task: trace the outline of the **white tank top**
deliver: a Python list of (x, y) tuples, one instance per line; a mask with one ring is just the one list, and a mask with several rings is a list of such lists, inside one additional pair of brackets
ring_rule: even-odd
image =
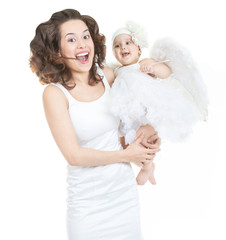
[(79, 145), (82, 147), (87, 147), (96, 149), (101, 150), (116, 150), (121, 149), (121, 145), (119, 139), (118, 129), (120, 120), (111, 113), (110, 108), (111, 101), (110, 94), (110, 86), (102, 71), (98, 66), (97, 70), (98, 74), (103, 77), (103, 82), (105, 89), (104, 94), (97, 99), (93, 101), (87, 102), (82, 102), (75, 99), (69, 92), (65, 87), (58, 83), (53, 85), (57, 86), (63, 91), (67, 98), (69, 103), (69, 112), (71, 119), (78, 141)]

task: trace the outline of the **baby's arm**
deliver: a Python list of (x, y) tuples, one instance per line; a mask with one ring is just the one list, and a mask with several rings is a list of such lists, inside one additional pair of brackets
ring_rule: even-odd
[(145, 58), (139, 62), (140, 66), (140, 71), (151, 75), (152, 77), (163, 78), (161, 79), (168, 78), (170, 76), (171, 72), (170, 68), (165, 64), (163, 63), (159, 63), (155, 60), (151, 58)]

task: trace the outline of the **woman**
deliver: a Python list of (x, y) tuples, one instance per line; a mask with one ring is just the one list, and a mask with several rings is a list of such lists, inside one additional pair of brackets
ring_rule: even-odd
[[(109, 91), (114, 79), (114, 75), (111, 69), (103, 66), (103, 62), (105, 58), (105, 37), (99, 34), (99, 28), (94, 19), (89, 16), (81, 15), (77, 10), (67, 9), (53, 14), (49, 21), (42, 23), (37, 27), (35, 36), (30, 45), (32, 54), (30, 64), (32, 71), (36, 73), (42, 83), (49, 84), (45, 89), (43, 95), (43, 100), (46, 117), (53, 136), (58, 146), (68, 163), (68, 212), (67, 217), (68, 235), (70, 240), (121, 239), (136, 240), (142, 239), (139, 220), (139, 206), (136, 182), (129, 162), (140, 165), (153, 159), (159, 147), (159, 142), (156, 134), (150, 141), (157, 141), (156, 145), (145, 144), (151, 148), (145, 148), (139, 143), (144, 142), (145, 137), (141, 134), (133, 143), (123, 150), (120, 143), (118, 133), (119, 119), (115, 118), (109, 110), (110, 98)], [(150, 125), (143, 128), (149, 129)]]

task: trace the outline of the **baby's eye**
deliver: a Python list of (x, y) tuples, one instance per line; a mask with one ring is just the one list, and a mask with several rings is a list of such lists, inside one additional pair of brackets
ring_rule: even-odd
[(131, 44), (131, 41), (127, 41), (126, 44), (129, 45)]
[(114, 48), (119, 48), (119, 44), (115, 44), (117, 45), (114, 45)]

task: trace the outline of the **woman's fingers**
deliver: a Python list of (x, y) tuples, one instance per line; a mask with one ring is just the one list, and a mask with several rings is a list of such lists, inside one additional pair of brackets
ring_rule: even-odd
[(152, 144), (147, 142), (148, 141), (143, 141), (142, 144), (144, 147), (149, 148), (154, 148), (156, 147)]
[(153, 159), (146, 159), (142, 161), (143, 163), (142, 167), (144, 164), (149, 164)]
[(146, 159), (147, 160), (153, 160), (155, 158), (156, 154), (147, 154)]
[(142, 143), (145, 147), (150, 148), (154, 148), (152, 149), (156, 148), (160, 148), (159, 147), (161, 144), (161, 139), (159, 138), (157, 132), (156, 134), (147, 139), (144, 139)]
[(149, 159), (154, 159), (156, 155), (156, 153), (152, 153), (154, 154), (146, 154), (145, 159), (151, 160)]
[(151, 149), (147, 148), (146, 151), (147, 154), (154, 154), (160, 151), (160, 149), (158, 148), (153, 149), (149, 148)]

